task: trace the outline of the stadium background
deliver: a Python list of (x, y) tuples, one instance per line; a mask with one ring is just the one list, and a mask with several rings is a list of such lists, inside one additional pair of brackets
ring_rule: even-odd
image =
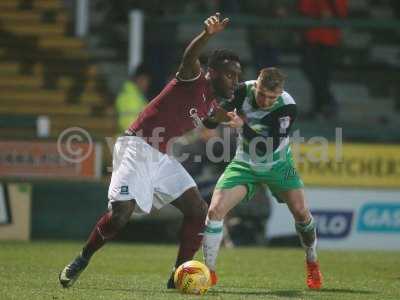
[[(310, 117), (308, 113), (311, 107), (311, 87), (302, 70), (301, 58), (302, 48), (301, 35), (310, 25), (321, 26), (317, 21), (311, 22), (299, 14), (296, 0), (278, 1), (101, 1), (5, 0), (0, 2), (0, 240), (84, 240), (98, 217), (106, 207), (106, 197), (110, 174), (112, 142), (120, 132), (115, 100), (124, 82), (140, 63), (145, 63), (152, 77), (151, 87), (146, 96), (150, 100), (175, 72), (184, 49), (192, 37), (201, 30), (201, 22), (207, 16), (218, 10), (232, 19), (229, 28), (208, 45), (207, 50), (217, 47), (231, 48), (240, 54), (245, 68), (243, 79), (255, 79), (259, 66), (278, 63), (288, 75), (287, 89), (296, 99), (300, 113), (296, 126), (307, 141), (316, 136), (329, 140), (329, 158), (319, 164), (304, 160), (298, 167), (305, 182), (312, 209), (317, 213), (322, 248), (400, 249), (400, 117), (400, 51), (398, 46), (400, 38), (399, 1), (350, 0), (347, 20), (331, 20), (331, 24), (342, 29), (343, 37), (341, 45), (336, 51), (332, 89), (339, 103), (339, 113), (333, 117), (327, 114)], [(233, 245), (297, 245), (291, 222), (278, 223), (287, 217), (282, 207), (261, 191), (256, 200), (240, 206), (230, 215), (228, 225)], [(118, 239), (140, 242), (175, 243), (180, 216), (172, 207), (146, 217), (134, 218)], [(204, 197), (208, 199), (216, 180), (226, 164), (215, 164), (205, 160), (200, 164), (190, 160), (183, 164), (195, 178)], [(184, 141), (179, 151), (189, 151), (192, 155), (203, 154), (207, 134), (196, 132)], [(75, 134), (79, 126), (78, 152), (73, 152), (72, 162), (62, 155), (69, 147), (57, 143), (64, 134)], [(342, 161), (335, 161), (334, 146), (338, 139), (337, 127), (341, 129), (340, 137), (343, 142)], [(312, 142), (300, 148), (303, 155), (312, 150)], [(135, 33), (143, 38), (143, 43), (137, 43)], [(78, 158), (82, 153), (88, 153), (84, 160)], [(143, 20), (143, 30), (136, 27)]]

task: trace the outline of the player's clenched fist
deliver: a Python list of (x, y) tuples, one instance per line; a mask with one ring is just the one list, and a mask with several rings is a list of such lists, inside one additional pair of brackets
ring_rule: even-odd
[(232, 128), (239, 128), (243, 127), (244, 123), (243, 119), (237, 114), (236, 109), (234, 111), (230, 112), (227, 113), (227, 114), (230, 119), (229, 123), (228, 121), (227, 124)]
[(221, 18), (220, 13), (216, 13), (215, 15), (211, 16), (204, 21), (205, 29), (206, 32), (211, 35), (217, 33), (221, 31), (226, 27), (229, 22), (229, 19), (227, 18), (222, 19), (224, 20), (219, 19)]

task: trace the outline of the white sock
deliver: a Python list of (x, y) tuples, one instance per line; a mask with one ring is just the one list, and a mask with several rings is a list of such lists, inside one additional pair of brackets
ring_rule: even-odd
[(307, 262), (316, 262), (317, 260), (317, 253), (316, 249), (317, 245), (316, 224), (312, 216), (308, 223), (302, 223), (300, 222), (295, 224), (296, 230), (299, 236), (300, 241), (303, 248), (305, 249), (306, 257)]
[(306, 254), (306, 258), (307, 262), (316, 262), (317, 260), (317, 253), (316, 248), (317, 244), (317, 240), (316, 238), (312, 246), (310, 247), (304, 247), (305, 249)]
[(216, 261), (223, 236), (223, 221), (215, 221), (207, 219), (206, 224), (203, 241), (203, 252), (205, 264), (210, 268), (208, 269), (215, 271), (216, 267)]

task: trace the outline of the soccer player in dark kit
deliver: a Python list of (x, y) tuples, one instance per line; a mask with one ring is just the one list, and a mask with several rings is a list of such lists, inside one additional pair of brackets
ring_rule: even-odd
[[(59, 279), (61, 285), (66, 288), (72, 286), (86, 267), (94, 253), (115, 236), (128, 222), (133, 212), (148, 214), (152, 207), (159, 208), (169, 203), (173, 205), (183, 213), (184, 217), (180, 234), (180, 245), (175, 265), (175, 268), (186, 261), (191, 260), (200, 246), (207, 213), (207, 205), (201, 198), (195, 182), (178, 161), (167, 153), (173, 140), (200, 125), (203, 119), (214, 118), (219, 109), (218, 100), (232, 98), (241, 73), (241, 66), (238, 56), (229, 50), (215, 50), (210, 57), (206, 73), (201, 70), (198, 56), (211, 37), (224, 30), (229, 22), (228, 18), (220, 19), (221, 14), (217, 13), (204, 21), (204, 29), (189, 45), (184, 53), (182, 61), (175, 78), (150, 102), (138, 118), (116, 142), (113, 154), (113, 171), (108, 193), (109, 209), (98, 221), (79, 255), (60, 272)], [(167, 284), (167, 288), (175, 288), (172, 275)], [(215, 285), (216, 279), (215, 274), (212, 278)]]

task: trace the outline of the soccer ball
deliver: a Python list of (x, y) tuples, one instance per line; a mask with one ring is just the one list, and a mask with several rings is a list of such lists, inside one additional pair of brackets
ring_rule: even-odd
[(181, 264), (176, 270), (174, 276), (174, 282), (177, 289), (182, 293), (186, 294), (190, 294), (203, 295), (209, 289), (210, 285), (210, 272), (207, 266), (198, 261), (192, 260)]

